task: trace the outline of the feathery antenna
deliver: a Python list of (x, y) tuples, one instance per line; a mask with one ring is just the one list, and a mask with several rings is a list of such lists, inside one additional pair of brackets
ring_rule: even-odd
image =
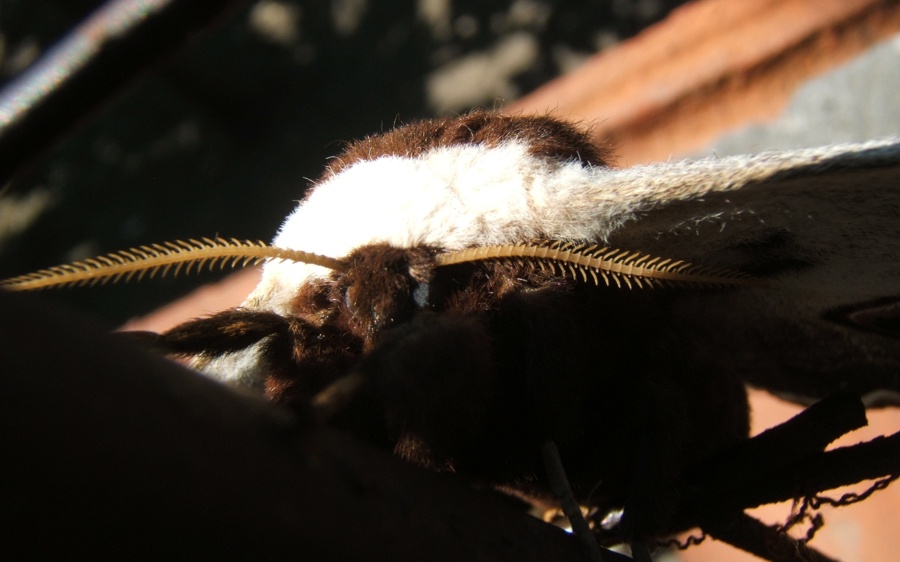
[(260, 241), (215, 238), (202, 238), (148, 245), (117, 252), (82, 261), (41, 270), (36, 272), (0, 281), (0, 288), (15, 291), (27, 291), (55, 287), (105, 284), (109, 282), (126, 281), (170, 274), (176, 276), (183, 270), (187, 275), (193, 270), (198, 272), (206, 265), (211, 270), (218, 264), (221, 269), (227, 267), (241, 267), (273, 259), (302, 262), (342, 271), (346, 267), (342, 261), (302, 251), (272, 247)]
[(618, 288), (623, 284), (632, 289), (632, 282), (640, 288), (646, 285), (652, 287), (667, 284), (680, 284), (722, 286), (745, 285), (760, 286), (761, 282), (744, 273), (692, 265), (681, 260), (665, 259), (642, 253), (596, 246), (577, 245), (573, 243), (555, 241), (533, 244), (499, 245), (478, 247), (436, 255), (437, 265), (448, 265), (483, 260), (510, 260), (520, 263), (533, 263), (544, 269), (549, 268), (557, 274), (587, 281), (589, 276), (599, 286), (601, 277), (607, 287), (612, 279)]
[[(261, 241), (215, 238), (203, 238), (141, 246), (0, 281), (0, 288), (13, 291), (28, 291), (54, 287), (92, 285), (172, 274), (198, 272), (204, 267), (241, 267), (269, 260), (284, 260), (312, 264), (339, 271), (346, 271), (345, 261), (312, 253), (269, 246)], [(727, 270), (695, 266), (680, 260), (664, 259), (642, 253), (555, 241), (541, 243), (485, 246), (438, 254), (435, 258), (437, 267), (483, 260), (509, 260), (520, 263), (530, 263), (558, 274), (587, 282), (589, 277), (599, 286), (601, 278), (606, 285), (648, 287), (670, 284), (725, 286), (743, 285), (758, 286), (762, 283), (746, 274)]]

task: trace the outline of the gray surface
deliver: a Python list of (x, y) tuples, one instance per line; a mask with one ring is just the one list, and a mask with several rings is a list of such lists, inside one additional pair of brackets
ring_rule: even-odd
[(727, 155), (756, 153), (769, 149), (793, 149), (845, 142), (855, 142), (900, 135), (900, 34), (881, 43), (856, 59), (808, 82), (795, 93), (782, 115), (772, 122), (752, 125), (722, 137), (700, 155)]

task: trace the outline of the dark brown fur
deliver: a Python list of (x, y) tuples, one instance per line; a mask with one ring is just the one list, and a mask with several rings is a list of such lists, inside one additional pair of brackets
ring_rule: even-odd
[(593, 142), (587, 132), (562, 121), (546, 116), (509, 116), (491, 112), (477, 111), (458, 117), (440, 118), (415, 122), (379, 135), (373, 135), (349, 144), (342, 154), (335, 158), (326, 169), (323, 179), (327, 179), (359, 161), (373, 160), (383, 156), (400, 156), (414, 158), (438, 147), (461, 145), (482, 145), (492, 148), (506, 141), (517, 140), (530, 144), (529, 153), (537, 157), (565, 161), (578, 161), (585, 165), (608, 166), (612, 160), (611, 151), (600, 147)]

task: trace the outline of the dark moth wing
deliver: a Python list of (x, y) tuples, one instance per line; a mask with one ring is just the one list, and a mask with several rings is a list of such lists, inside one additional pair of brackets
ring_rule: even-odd
[(621, 172), (624, 191), (638, 179), (660, 186), (660, 199), (645, 200), (629, 222), (611, 234), (609, 242), (614, 247), (651, 248), (657, 254), (748, 272), (766, 281), (766, 287), (698, 294), (688, 291), (674, 300), (672, 314), (680, 323), (686, 343), (710, 364), (737, 373), (750, 383), (803, 402), (844, 390), (863, 393), (869, 404), (898, 403), (900, 384), (900, 142), (896, 140), (791, 152), (639, 167)]

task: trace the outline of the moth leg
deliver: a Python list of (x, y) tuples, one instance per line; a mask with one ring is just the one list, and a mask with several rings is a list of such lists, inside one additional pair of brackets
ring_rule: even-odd
[(258, 387), (267, 397), (284, 405), (306, 411), (310, 399), (334, 383), (339, 374), (345, 372), (361, 351), (361, 343), (346, 331), (332, 326), (314, 326), (297, 317), (281, 315), (273, 312), (234, 308), (208, 316), (187, 321), (161, 334), (138, 333), (135, 339), (142, 340), (163, 353), (200, 359), (193, 366), (215, 378), (225, 381), (232, 381), (233, 365), (210, 367), (211, 362), (234, 353), (250, 350), (256, 371), (239, 381), (243, 385)]
[(542, 446), (541, 455), (551, 490), (560, 503), (562, 509), (569, 522), (573, 532), (588, 552), (591, 560), (595, 562), (605, 562), (609, 558), (604, 556), (603, 551), (597, 542), (573, 494), (563, 467), (557, 446), (554, 441), (547, 441)]
[[(236, 308), (223, 311), (211, 316), (189, 320), (155, 337), (151, 342), (163, 352), (178, 355), (208, 355), (213, 356), (242, 350), (273, 334), (287, 332), (289, 322), (283, 317), (275, 313)], [(146, 333), (139, 333), (140, 339), (147, 339)]]

